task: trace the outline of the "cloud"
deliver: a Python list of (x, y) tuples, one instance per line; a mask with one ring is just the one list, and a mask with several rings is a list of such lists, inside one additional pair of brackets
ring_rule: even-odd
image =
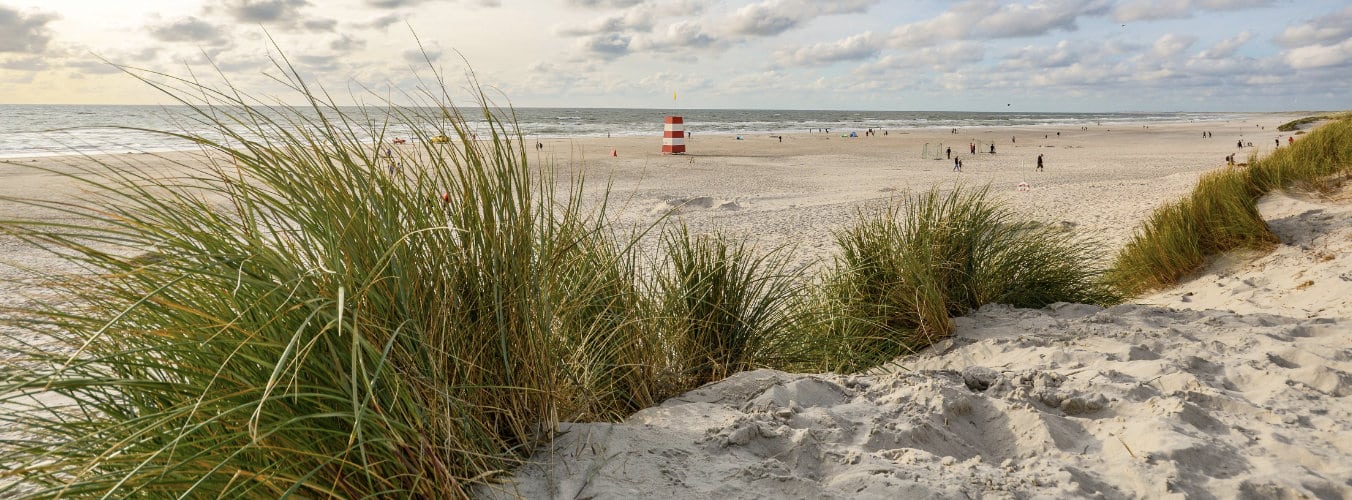
[(579, 46), (584, 52), (598, 56), (604, 59), (613, 59), (626, 55), (631, 51), (629, 46), (632, 37), (617, 33), (609, 33), (607, 34), (601, 34), (585, 37), (580, 40)]
[(959, 4), (935, 18), (898, 27), (893, 32), (892, 44), (899, 47), (921, 47), (935, 44), (941, 41), (1010, 38), (1039, 36), (1056, 30), (1073, 31), (1078, 29), (1077, 20), (1084, 16), (1097, 16), (1105, 14), (1110, 4), (1105, 0), (1043, 0), (1028, 4), (1002, 4), (994, 0), (971, 0)]
[(339, 38), (334, 40), (329, 43), (329, 48), (337, 52), (347, 53), (357, 51), (366, 47), (366, 41), (361, 39), (355, 38), (348, 34), (343, 34)]
[(77, 74), (85, 75), (100, 74), (111, 74), (120, 73), (122, 70), (118, 67), (101, 60), (93, 59), (78, 59), (65, 62), (64, 67), (75, 70)]
[(301, 25), (305, 30), (315, 32), (330, 32), (334, 31), (337, 25), (337, 20), (329, 19), (317, 18), (319, 19), (311, 19), (303, 21)]
[(24, 14), (15, 9), (0, 5), (0, 34), (0, 53), (7, 52), (36, 54), (45, 51), (51, 38), (51, 33), (46, 25), (59, 17), (55, 15), (44, 13)]
[(1001, 66), (1010, 69), (1040, 69), (1065, 67), (1082, 61), (1085, 57), (1088, 48), (1081, 44), (1073, 44), (1066, 40), (1061, 40), (1053, 47), (1039, 46), (1027, 46), (1013, 50), (1001, 61)]
[(561, 27), (557, 29), (558, 34), (565, 36), (581, 37), (593, 35), (604, 35), (625, 33), (633, 31), (650, 31), (653, 26), (653, 20), (654, 12), (634, 9), (623, 14), (600, 19), (588, 25)]
[(1200, 53), (1198, 57), (1209, 59), (1219, 59), (1232, 57), (1242, 45), (1246, 43), (1254, 37), (1253, 33), (1247, 30), (1234, 37), (1218, 42), (1210, 48)]
[(220, 45), (226, 42), (225, 34), (220, 27), (192, 16), (181, 19), (149, 27), (149, 33), (155, 39), (166, 42), (186, 42), (209, 45)]
[(776, 55), (777, 60), (786, 65), (803, 66), (820, 66), (829, 65), (837, 62), (861, 60), (876, 57), (881, 51), (883, 44), (883, 40), (871, 32), (864, 32), (835, 42), (816, 44), (791, 50), (780, 51)]
[(841, 14), (863, 13), (879, 0), (840, 0), (830, 1), (808, 0), (766, 0), (759, 3), (744, 6), (733, 13), (728, 23), (728, 30), (734, 34), (756, 36), (773, 36), (792, 29), (821, 16)]
[(276, 23), (289, 25), (303, 17), (300, 13), (300, 9), (308, 5), (308, 0), (224, 0), (220, 7), (237, 22), (264, 24)]
[(575, 6), (594, 8), (625, 8), (634, 6), (642, 3), (646, 0), (569, 0), (569, 4)]
[(698, 22), (686, 20), (668, 25), (665, 30), (656, 32), (648, 36), (636, 36), (632, 41), (630, 48), (635, 51), (646, 51), (651, 50), (671, 53), (676, 49), (703, 48), (715, 45), (716, 39), (704, 31)]
[(1199, 11), (1228, 11), (1267, 6), (1273, 4), (1273, 0), (1130, 0), (1120, 4), (1113, 12), (1113, 18), (1121, 22), (1189, 18)]
[(39, 71), (47, 69), (49, 66), (48, 58), (37, 56), (22, 57), (0, 60), (0, 69), (24, 71)]
[(1285, 47), (1298, 47), (1319, 44), (1327, 44), (1344, 41), (1352, 37), (1352, 5), (1341, 11), (1310, 20), (1302, 24), (1289, 26), (1274, 40), (1279, 44)]
[(1285, 60), (1292, 68), (1305, 69), (1338, 66), (1352, 63), (1352, 37), (1339, 43), (1331, 45), (1314, 45), (1292, 49), (1285, 54)]
[[(412, 7), (425, 3), (441, 1), (442, 0), (366, 0), (365, 2), (368, 6), (385, 9)], [(501, 2), (497, 0), (478, 0), (478, 4), (485, 7), (497, 7), (501, 6)]]
[(397, 14), (390, 14), (378, 17), (370, 21), (358, 26), (364, 26), (383, 30), (396, 23), (403, 21), (403, 17)]
[(1170, 59), (1186, 50), (1196, 42), (1197, 38), (1189, 35), (1165, 34), (1154, 42), (1150, 55), (1156, 58), (1163, 59)]

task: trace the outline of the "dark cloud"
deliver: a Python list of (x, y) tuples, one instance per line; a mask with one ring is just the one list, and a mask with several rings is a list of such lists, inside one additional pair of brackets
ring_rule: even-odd
[(439, 48), (433, 47), (423, 47), (422, 50), (414, 49), (405, 50), (401, 54), (402, 58), (407, 62), (417, 65), (424, 65), (429, 63), (427, 62), (435, 63), (439, 61), (443, 54)]
[[(444, 2), (448, 0), (366, 0), (365, 3), (372, 7), (387, 9), (395, 9), (399, 8), (414, 7), (426, 3), (431, 3)], [(488, 7), (500, 7), (502, 3), (498, 0), (477, 0), (475, 3), (481, 6)]]
[(309, 4), (307, 0), (224, 0), (220, 8), (236, 21), (248, 23), (267, 24), (277, 23), (290, 25), (303, 17), (299, 10)]
[(594, 8), (625, 8), (634, 6), (642, 3), (646, 0), (569, 0), (569, 4), (575, 6)]
[(361, 39), (355, 38), (348, 34), (343, 34), (340, 38), (333, 40), (329, 45), (330, 49), (338, 52), (347, 53), (363, 49), (366, 45), (366, 41)]
[(226, 39), (223, 30), (218, 26), (194, 17), (188, 17), (166, 23), (149, 27), (149, 33), (155, 39), (166, 42), (186, 42), (209, 45), (219, 45), (225, 43)]
[(562, 27), (557, 30), (560, 35), (578, 37), (594, 35), (601, 35), (620, 34), (632, 32), (647, 32), (653, 28), (653, 13), (649, 11), (640, 11), (634, 10), (623, 14), (600, 19), (588, 25)]
[(49, 68), (48, 58), (37, 56), (28, 56), (6, 59), (0, 59), (0, 69), (24, 71), (40, 71)]
[(616, 33), (606, 34), (594, 35), (583, 38), (580, 42), (580, 47), (587, 53), (599, 56), (606, 59), (611, 59), (621, 57), (629, 53), (631, 37)]
[(41, 13), (25, 14), (15, 9), (0, 5), (0, 35), (0, 53), (6, 52), (35, 54), (45, 51), (51, 38), (51, 33), (47, 27), (48, 23), (59, 17), (53, 14)]
[(333, 32), (337, 25), (337, 20), (318, 18), (303, 21), (301, 25), (305, 30), (315, 32)]
[(382, 8), (393, 8), (412, 7), (424, 2), (426, 0), (367, 0), (366, 4), (373, 7)]
[(1129, 0), (1122, 3), (1113, 9), (1113, 17), (1120, 22), (1188, 18), (1200, 11), (1222, 11), (1237, 10), (1272, 5), (1274, 0)]
[(394, 24), (402, 22), (404, 18), (397, 14), (390, 14), (378, 17), (364, 24), (360, 25), (377, 29), (385, 29)]
[(864, 12), (879, 0), (842, 0), (830, 1), (808, 0), (767, 0), (762, 2), (745, 6), (734, 12), (728, 22), (728, 30), (734, 34), (756, 36), (774, 36), (789, 30), (822, 16)]

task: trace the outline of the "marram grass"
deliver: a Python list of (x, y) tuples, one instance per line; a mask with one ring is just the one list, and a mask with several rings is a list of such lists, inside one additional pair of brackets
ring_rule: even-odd
[[(0, 384), (0, 425), (13, 432), (0, 442), (0, 496), (357, 497), (380, 496), (440, 498), (467, 495), (469, 485), (510, 467), (543, 440), (557, 419), (611, 419), (655, 403), (664, 353), (645, 324), (627, 244), (612, 239), (603, 212), (585, 212), (572, 194), (556, 194), (550, 171), (529, 169), (521, 142), (484, 101), (479, 118), (488, 128), (474, 131), (455, 107), (392, 108), (396, 118), (428, 128), (396, 172), (362, 131), (382, 129), (382, 122), (346, 113), (294, 80), (309, 108), (269, 107), (230, 90), (218, 92), (181, 80), (163, 86), (170, 96), (206, 96), (200, 101), (183, 100), (218, 137), (184, 136), (202, 146), (202, 161), (183, 163), (173, 178), (135, 165), (102, 163), (69, 177), (93, 193), (79, 202), (12, 200), (68, 215), (81, 222), (3, 221), (3, 232), (47, 248), (88, 273), (47, 278), (58, 299), (8, 312), (4, 357), (12, 364)], [(425, 140), (436, 133), (456, 138), (442, 145)]]
[(1201, 269), (1209, 257), (1236, 249), (1268, 250), (1278, 243), (1278, 239), (1269, 229), (1256, 208), (1258, 198), (1273, 190), (1291, 187), (1321, 191), (1329, 182), (1339, 182), (1352, 168), (1352, 118), (1341, 115), (1339, 119), (1318, 128), (1286, 147), (1280, 148), (1265, 158), (1251, 157), (1247, 167), (1219, 170), (1204, 175), (1190, 194), (1185, 199), (1163, 205), (1139, 228), (1128, 243), (1118, 254), (1107, 278), (1124, 296), (1134, 296), (1171, 286), (1184, 277)]
[[(79, 272), (42, 276), (51, 295), (5, 311), (0, 354), (8, 365), (0, 375), (0, 496), (298, 497), (465, 497), (473, 487), (509, 470), (550, 437), (557, 421), (615, 420), (697, 385), (755, 367), (849, 371), (868, 369), (951, 333), (951, 318), (990, 301), (1035, 308), (1056, 301), (1107, 303), (1117, 298), (1099, 283), (1092, 246), (1057, 230), (1017, 220), (980, 190), (932, 191), (877, 214), (864, 216), (837, 236), (843, 254), (825, 277), (809, 281), (790, 265), (789, 249), (761, 250), (725, 235), (691, 235), (683, 226), (659, 236), (666, 251), (654, 261), (636, 253), (641, 232), (620, 238), (601, 207), (583, 207), (581, 180), (562, 188), (548, 165), (530, 165), (521, 138), (481, 93), (472, 117), (449, 104), (440, 90), (420, 94), (422, 107), (378, 106), (347, 113), (282, 65), (304, 107), (294, 108), (157, 74), (144, 80), (193, 110), (190, 120), (211, 133), (178, 135), (201, 146), (200, 156), (169, 155), (173, 174), (110, 157), (66, 177), (90, 193), (79, 200), (10, 199), (62, 217), (0, 221), (0, 232), (49, 250)], [(387, 156), (385, 129), (398, 122), (416, 130), (412, 146)]]
[(936, 188), (871, 215), (861, 215), (856, 223), (835, 236), (843, 252), (825, 279), (817, 305), (821, 312), (816, 332), (827, 370), (854, 371), (865, 369), (926, 346), (952, 333), (952, 318), (987, 303), (1003, 303), (1023, 307), (1040, 307), (1056, 302), (1113, 303), (1117, 297), (1101, 282), (1100, 271), (1092, 266), (1098, 251), (1093, 243), (1053, 228), (1018, 219), (1012, 212), (989, 197), (986, 189), (955, 188), (945, 193)]

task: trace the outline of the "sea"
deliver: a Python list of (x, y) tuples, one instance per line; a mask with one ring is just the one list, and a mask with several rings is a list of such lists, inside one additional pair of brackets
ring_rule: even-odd
[[(916, 129), (1050, 125), (1076, 127), (1103, 124), (1234, 120), (1246, 115), (1231, 113), (1183, 112), (1089, 113), (802, 110), (567, 108), (519, 108), (496, 111), (528, 139), (553, 138), (662, 135), (665, 115), (683, 116), (685, 130), (693, 134), (777, 134), (829, 129), (833, 132)], [(187, 106), (123, 105), (0, 105), (0, 158), (186, 150), (196, 149), (189, 141), (158, 132), (163, 131), (210, 137), (216, 132)], [(360, 137), (413, 137), (414, 127), (435, 128), (435, 124), (404, 124), (383, 108), (339, 108), (346, 116), (361, 117), (354, 128)], [(474, 120), (474, 110), (466, 110), (470, 127), (487, 130), (486, 122)], [(309, 116), (315, 114), (304, 108), (294, 108)], [(270, 109), (277, 117), (285, 113)]]

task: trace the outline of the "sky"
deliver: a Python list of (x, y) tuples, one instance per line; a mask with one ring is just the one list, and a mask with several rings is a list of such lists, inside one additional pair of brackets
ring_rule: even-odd
[(1352, 1), (1346, 0), (947, 0), (0, 0), (0, 104), (145, 104), (170, 102), (166, 96), (118, 69), (119, 65), (210, 83), (227, 77), (233, 87), (290, 103), (295, 98), (278, 84), (277, 58), (285, 57), (310, 86), (324, 89), (340, 101), (367, 103), (421, 92), (441, 73), (450, 89), (462, 92), (470, 74), (499, 103), (523, 107), (585, 107), (1103, 112), (1128, 111), (1276, 111), (1352, 109)]

